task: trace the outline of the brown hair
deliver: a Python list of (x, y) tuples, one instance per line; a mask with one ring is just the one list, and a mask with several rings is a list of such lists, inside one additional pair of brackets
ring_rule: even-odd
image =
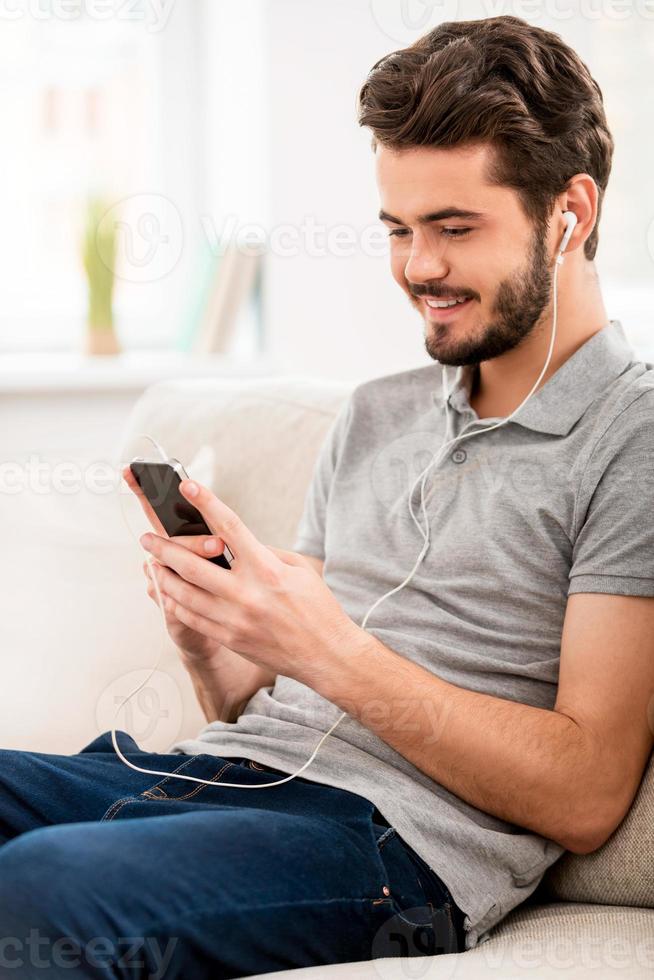
[(358, 123), (373, 130), (373, 150), (379, 143), (395, 150), (412, 147), (450, 147), (489, 141), (496, 151), (489, 181), (516, 189), (528, 219), (543, 225), (551, 215), (557, 197), (575, 173), (589, 173), (598, 186), (598, 219), (583, 248), (587, 260), (593, 260), (597, 249), (599, 220), (604, 193), (608, 182), (614, 144), (606, 121), (601, 89), (577, 54), (557, 34), (534, 26), (515, 16), (500, 16), (486, 19), (443, 23), (405, 48), (388, 54), (373, 66), (358, 95)]

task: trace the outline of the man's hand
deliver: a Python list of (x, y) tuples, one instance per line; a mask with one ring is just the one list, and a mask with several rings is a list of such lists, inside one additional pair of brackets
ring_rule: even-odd
[[(242, 657), (215, 639), (193, 629), (176, 617), (172, 601), (163, 584), (162, 575), (164, 566), (155, 561), (154, 573), (147, 561), (142, 564), (146, 579), (148, 596), (159, 606), (152, 575), (156, 573), (164, 608), (164, 614), (168, 632), (180, 653), (182, 662), (190, 674), (199, 702), (208, 721), (219, 720), (232, 722), (236, 720), (244, 705), (260, 688), (275, 685), (275, 672), (262, 668)], [(128, 466), (121, 471), (125, 482), (137, 496), (146, 517), (157, 534), (167, 535), (144, 493), (134, 478)], [(210, 537), (206, 535), (176, 536), (169, 540), (206, 559), (204, 543)]]
[[(214, 659), (220, 655), (220, 643), (190, 628), (179, 620), (171, 610), (169, 597), (162, 583), (162, 566), (158, 564), (153, 573), (147, 561), (143, 565), (143, 571), (146, 579), (148, 596), (159, 606), (152, 575), (156, 573), (164, 608), (164, 614), (169, 634), (184, 657), (202, 666), (210, 667)], [(161, 536), (167, 537), (165, 530), (147, 498), (132, 473), (130, 467), (126, 466), (122, 472), (124, 480), (137, 497), (144, 513), (154, 531)], [(207, 556), (203, 549), (208, 535), (192, 535), (190, 536), (177, 536), (170, 539), (195, 554)]]
[(187, 547), (159, 534), (147, 534), (141, 538), (141, 545), (161, 563), (159, 583), (169, 600), (168, 611), (191, 630), (232, 650), (263, 668), (309, 683), (328, 666), (331, 652), (339, 650), (358, 629), (339, 604), (310, 559), (299, 554), (263, 545), (235, 513), (206, 488), (185, 479), (179, 486), (181, 494), (201, 512), (214, 535), (201, 546), (206, 557), (221, 553), (226, 543), (234, 556), (231, 569), (224, 569), (206, 561)]

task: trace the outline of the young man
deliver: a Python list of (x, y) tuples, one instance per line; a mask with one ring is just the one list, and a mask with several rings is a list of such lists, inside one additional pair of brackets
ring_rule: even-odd
[[(360, 124), (371, 127), (383, 219), (390, 231), (392, 274), (424, 322), (426, 350), (437, 363), (358, 384), (336, 417), (317, 460), (293, 553), (265, 547), (216, 496), (186, 480), (181, 486), (214, 531), (207, 541), (144, 536), (171, 630), (210, 723), (197, 738), (150, 756), (121, 733), (121, 748), (137, 770), (122, 766), (105, 734), (72, 758), (9, 751), (0, 765), (0, 928), (22, 956), (34, 931), (51, 951), (67, 937), (79, 976), (120, 976), (123, 937), (135, 937), (144, 975), (230, 977), (300, 965), (470, 949), (535, 889), (544, 872), (566, 849), (584, 854), (603, 845), (630, 807), (652, 747), (654, 591), (653, 471), (654, 371), (633, 356), (618, 321), (608, 321), (593, 263), (613, 146), (598, 87), (579, 58), (556, 36), (510, 16), (443, 25), (374, 66), (360, 94)], [(567, 211), (577, 218), (558, 276), (557, 328), (549, 366), (536, 392), (522, 405), (547, 361), (555, 311), (553, 279)], [(261, 790), (301, 768), (342, 712), (347, 712), (301, 777)], [(203, 560), (226, 542), (236, 559), (230, 572)], [(432, 460), (424, 484), (424, 509), (417, 478)]]

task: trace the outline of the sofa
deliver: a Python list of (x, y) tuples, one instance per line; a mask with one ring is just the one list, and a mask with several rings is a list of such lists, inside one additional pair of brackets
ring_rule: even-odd
[[(145, 594), (138, 535), (147, 528), (137, 503), (117, 478), (120, 465), (136, 455), (152, 455), (145, 432), (183, 462), (191, 475), (213, 488), (265, 544), (291, 548), (315, 457), (328, 427), (351, 386), (293, 375), (264, 377), (165, 381), (148, 388), (137, 402), (111, 460), (113, 478), (100, 488), (90, 479), (76, 493), (22, 494), (5, 529), (5, 557), (0, 574), (2, 594), (11, 599), (3, 612), (0, 642), (4, 657), (4, 682), (0, 691), (0, 738), (2, 746), (72, 753), (110, 727), (122, 697), (159, 661), (155, 675), (117, 720), (147, 749), (164, 750), (176, 740), (193, 734), (205, 723), (190, 682), (163, 630), (158, 610)], [(603, 847), (589, 855), (563, 854), (524, 903), (507, 915), (480, 946), (462, 953), (406, 960), (392, 958), (279, 972), (278, 978), (347, 980), (414, 977), (503, 978), (533, 977), (543, 980), (565, 976), (577, 979), (654, 978), (654, 760), (652, 756), (629, 814)]]

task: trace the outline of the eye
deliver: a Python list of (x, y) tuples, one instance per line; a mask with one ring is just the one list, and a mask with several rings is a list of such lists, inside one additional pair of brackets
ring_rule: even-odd
[[(470, 228), (462, 228), (444, 227), (441, 231), (442, 235), (447, 238), (462, 238), (469, 234), (472, 229)], [(405, 237), (410, 234), (410, 230), (401, 228), (390, 230), (387, 237)]]

